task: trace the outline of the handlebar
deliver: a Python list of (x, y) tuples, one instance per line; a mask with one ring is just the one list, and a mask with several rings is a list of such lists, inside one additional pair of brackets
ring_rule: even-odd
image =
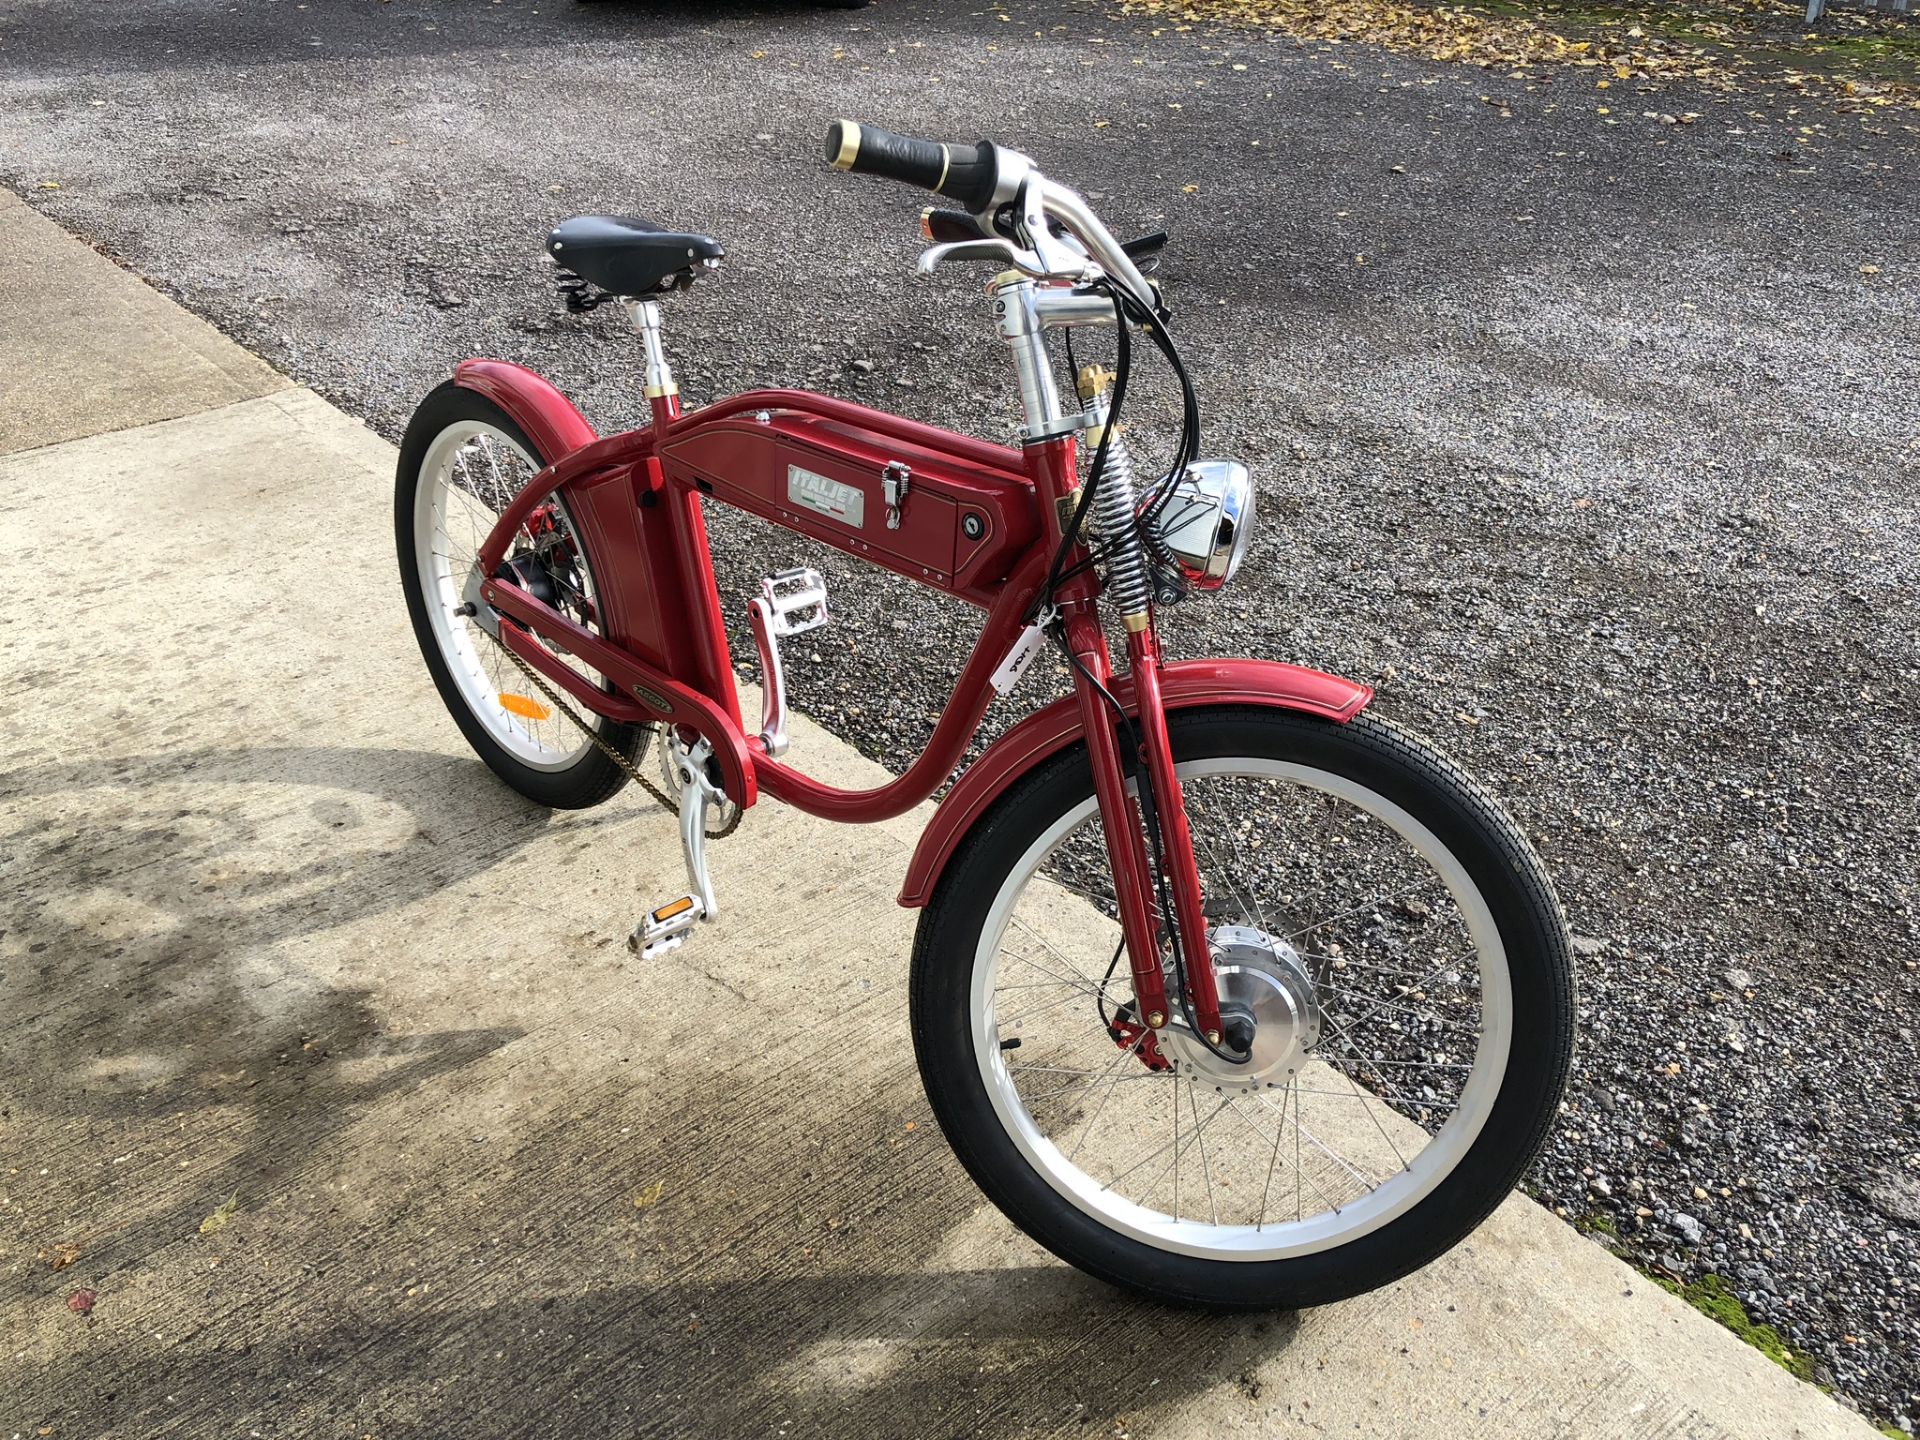
[(834, 120), (827, 131), (825, 157), (835, 168), (906, 182), (947, 196), (978, 212), (993, 201), (998, 182), (998, 156), (996, 147), (985, 139), (970, 147), (912, 138), (844, 119)]
[[(998, 259), (1038, 277), (1069, 281), (1085, 278), (1090, 260), (1146, 310), (1162, 311), (1160, 299), (1135, 262), (1156, 247), (1149, 236), (1139, 251), (1122, 246), (1076, 192), (1041, 175), (1024, 155), (983, 140), (971, 148), (913, 138), (839, 118), (830, 124), (826, 139), (826, 160), (837, 168), (913, 184), (960, 201), (972, 215), (930, 211), (922, 219), (927, 238), (970, 247), (953, 258)], [(940, 258), (938, 246), (922, 260)]]

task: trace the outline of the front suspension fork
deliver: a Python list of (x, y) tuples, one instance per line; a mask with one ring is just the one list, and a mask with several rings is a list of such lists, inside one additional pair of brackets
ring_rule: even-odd
[(1134, 724), (1140, 752), (1124, 765), (1113, 710), (1102, 690), (1111, 691), (1111, 661), (1104, 636), (1089, 607), (1063, 606), (1066, 642), (1076, 661), (1074, 681), (1082, 728), (1085, 733), (1139, 1015), (1153, 1030), (1163, 1027), (1170, 1017), (1162, 955), (1158, 892), (1141, 808), (1126, 786), (1126, 770), (1142, 771), (1150, 784), (1160, 836), (1161, 859), (1174, 910), (1171, 924), (1183, 961), (1193, 1022), (1212, 1045), (1220, 1044), (1221, 1026), (1218, 993), (1210, 957), (1202, 890), (1180, 784), (1175, 773), (1159, 683), (1160, 651), (1150, 628), (1129, 631), (1127, 645), (1135, 702)]

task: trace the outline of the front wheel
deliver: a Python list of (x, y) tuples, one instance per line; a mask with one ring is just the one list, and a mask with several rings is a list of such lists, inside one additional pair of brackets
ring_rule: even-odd
[(1568, 1074), (1574, 1008), (1566, 927), (1544, 870), (1522, 835), (1462, 772), (1424, 743), (1366, 714), (1343, 726), (1285, 711), (1227, 707), (1177, 712), (1168, 721), (1205, 890), (1211, 947), (1223, 1003), (1242, 1007), (1255, 1023), (1249, 1059), (1228, 1065), (1173, 1020), (1149, 1030), (1133, 1003), (1088, 761), (1078, 745), (1043, 763), (1004, 794), (957, 851), (918, 927), (911, 988), (915, 1050), (932, 1105), (955, 1152), (984, 1192), (1032, 1238), (1096, 1277), (1168, 1300), (1241, 1309), (1329, 1303), (1390, 1282), (1431, 1260), (1471, 1232), (1513, 1187), (1541, 1147)]

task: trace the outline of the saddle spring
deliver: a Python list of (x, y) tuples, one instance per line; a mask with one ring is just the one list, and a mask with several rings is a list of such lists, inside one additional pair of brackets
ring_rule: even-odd
[(583, 277), (562, 266), (557, 273), (556, 284), (568, 311), (572, 313), (585, 313), (616, 298), (612, 293), (595, 290)]

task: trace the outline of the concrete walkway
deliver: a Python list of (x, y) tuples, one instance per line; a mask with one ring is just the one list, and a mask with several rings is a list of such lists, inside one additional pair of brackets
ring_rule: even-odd
[[(0, 948), (0, 1436), (1005, 1435), (1871, 1436), (1867, 1426), (1520, 1197), (1453, 1255), (1385, 1292), (1309, 1314), (1226, 1319), (1141, 1306), (1052, 1261), (981, 1204), (932, 1124), (913, 1073), (903, 987), (914, 917), (891, 903), (920, 818), (869, 828), (830, 828), (768, 802), (714, 858), (726, 919), (665, 962), (641, 967), (619, 942), (643, 901), (680, 885), (672, 824), (636, 795), (579, 816), (538, 813), (495, 783), (465, 747), (426, 679), (405, 621), (390, 546), (391, 447), (0, 193), (0, 276), (16, 302), (0, 347), (0, 468), (11, 542), (1, 609)], [(876, 768), (802, 721), (794, 759), (845, 784)]]

